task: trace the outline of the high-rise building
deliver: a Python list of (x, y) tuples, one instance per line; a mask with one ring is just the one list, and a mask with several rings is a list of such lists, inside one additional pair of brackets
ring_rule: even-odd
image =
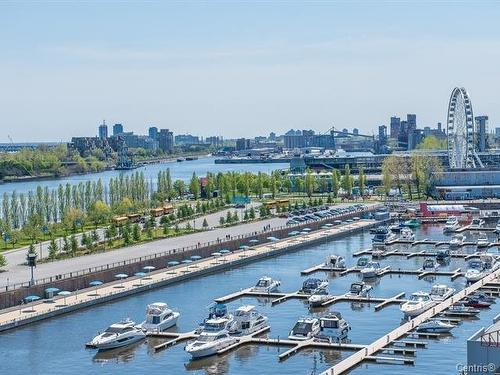
[(399, 117), (392, 116), (390, 120), (390, 138), (397, 139), (398, 139), (399, 135), (401, 122)]
[(123, 125), (119, 123), (113, 125), (113, 135), (115, 136), (123, 133)]
[(387, 127), (384, 125), (380, 125), (378, 128), (378, 137), (381, 145), (385, 145), (387, 142)]
[(101, 125), (100, 124), (98, 130), (99, 138), (102, 140), (107, 139), (108, 135), (108, 129), (107, 124), (106, 126), (104, 119), (103, 122)]
[(236, 140), (236, 149), (237, 151), (250, 149), (251, 147), (250, 139), (240, 138)]
[(407, 118), (408, 128), (410, 130), (415, 130), (417, 126), (416, 115), (417, 114), (407, 114)]
[(476, 129), (476, 136), (477, 148), (479, 152), (484, 152), (487, 148), (487, 132), (488, 116), (477, 116), (475, 117)]
[(495, 138), (500, 138), (500, 127), (496, 127), (495, 130)]
[(276, 141), (276, 133), (272, 132), (269, 134), (269, 140), (273, 142)]
[(158, 136), (159, 147), (162, 151), (167, 153), (171, 153), (173, 150), (174, 141), (173, 132), (169, 131), (169, 129), (160, 129)]
[(158, 128), (153, 126), (151, 127), (149, 127), (148, 132), (149, 137), (154, 140), (157, 140), (158, 134)]

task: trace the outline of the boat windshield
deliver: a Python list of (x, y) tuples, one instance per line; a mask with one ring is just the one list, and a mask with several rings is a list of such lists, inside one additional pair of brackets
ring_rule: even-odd
[(212, 332), (219, 331), (224, 328), (224, 323), (206, 323), (204, 327), (204, 330), (208, 332)]
[(292, 330), (293, 334), (306, 335), (312, 331), (312, 323), (301, 322), (297, 322)]
[(105, 330), (104, 334), (110, 334), (108, 335), (115, 334), (120, 334), (131, 330), (134, 328), (130, 327), (121, 328), (115, 327), (110, 327)]
[(354, 293), (358, 293), (362, 290), (362, 286), (359, 284), (352, 284), (350, 290), (350, 291)]
[(379, 268), (379, 264), (375, 262), (369, 262), (366, 266), (366, 268)]
[(326, 328), (338, 328), (338, 320), (333, 320), (327, 319), (329, 320), (324, 319), (326, 320), (321, 320), (321, 327)]
[(213, 335), (208, 335), (201, 333), (203, 334), (200, 334), (196, 341), (201, 342), (209, 342), (214, 341), (217, 336)]
[(422, 295), (412, 295), (410, 301), (415, 302), (423, 301), (427, 301), (429, 298), (428, 296)]
[(266, 279), (262, 279), (258, 281), (256, 285), (258, 287), (267, 287), (269, 285), (269, 281)]
[(478, 261), (471, 261), (468, 266), (470, 267), (468, 268), (475, 269), (481, 269), (482, 267), (482, 262)]

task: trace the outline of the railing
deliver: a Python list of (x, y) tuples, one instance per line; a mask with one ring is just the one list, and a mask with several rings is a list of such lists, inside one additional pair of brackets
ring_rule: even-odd
[(481, 346), (492, 347), (500, 347), (500, 330), (495, 330), (497, 331), (490, 332), (483, 334), (480, 338)]
[[(118, 267), (143, 262), (149, 260), (198, 249), (215, 245), (223, 245), (231, 241), (240, 240), (254, 237), (266, 233), (288, 229), (300, 228), (314, 223), (319, 223), (356, 216), (361, 214), (370, 212), (382, 207), (384, 204), (376, 204), (369, 207), (365, 207), (361, 210), (328, 217), (316, 220), (312, 220), (290, 225), (275, 227), (265, 230), (254, 231), (249, 233), (232, 236), (227, 240), (219, 239), (205, 242), (152, 254), (111, 263), (100, 266), (87, 268), (71, 272), (60, 274), (54, 276), (37, 279), (35, 281), (35, 285), (51, 283), (55, 281), (77, 277), (92, 274), (98, 272), (104, 271)], [(10, 291), (18, 289), (30, 287), (30, 282), (16, 283), (2, 286), (6, 291)]]

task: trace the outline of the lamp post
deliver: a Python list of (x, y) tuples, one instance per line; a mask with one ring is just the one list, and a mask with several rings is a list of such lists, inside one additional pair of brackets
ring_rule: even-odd
[(30, 286), (32, 286), (35, 284), (34, 277), (34, 268), (36, 267), (36, 263), (37, 253), (33, 251), (34, 252), (29, 251), (27, 255), (27, 261), (29, 268), (30, 266), (31, 275)]

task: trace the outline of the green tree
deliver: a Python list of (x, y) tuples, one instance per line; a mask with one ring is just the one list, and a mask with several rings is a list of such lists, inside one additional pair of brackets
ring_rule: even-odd
[(225, 223), (225, 218), (222, 216), (221, 215), (219, 219), (219, 223), (222, 227)]
[(255, 219), (256, 216), (254, 207), (251, 207), (249, 211), (249, 217), (251, 220)]
[(49, 259), (54, 259), (57, 257), (58, 247), (54, 239), (52, 239), (48, 247), (49, 255)]
[(342, 188), (348, 196), (349, 198), (352, 194), (353, 182), (353, 178), (350, 171), (349, 165), (346, 165), (345, 168), (344, 175), (342, 179)]
[(365, 193), (366, 176), (365, 175), (363, 168), (361, 167), (359, 171), (358, 181), (360, 194), (363, 197)]
[(335, 198), (337, 198), (340, 187), (340, 174), (338, 170), (334, 169), (332, 171), (332, 191)]
[(175, 180), (173, 184), (173, 188), (177, 195), (178, 196), (180, 197), (181, 196), (185, 193), (186, 189), (186, 185), (185, 185), (184, 181), (180, 180)]
[(74, 254), (77, 252), (78, 248), (78, 243), (75, 236), (73, 234), (70, 238), (70, 245), (71, 253)]
[(439, 139), (436, 137), (431, 135), (427, 135), (417, 146), (417, 149), (426, 150), (443, 150), (447, 149), (447, 140), (445, 139)]
[(209, 225), (206, 218), (204, 218), (202, 225), (202, 226), (204, 229), (208, 228)]
[(7, 260), (4, 254), (0, 253), (0, 268), (7, 266)]
[(133, 227), (132, 230), (132, 237), (135, 242), (137, 242), (141, 240), (141, 231), (139, 226), (136, 222)]
[(99, 224), (107, 223), (110, 219), (111, 215), (111, 209), (107, 204), (102, 201), (98, 200), (92, 204), (88, 211), (87, 215), (90, 221), (94, 224), (95, 228), (97, 228)]
[(190, 182), (189, 186), (189, 190), (192, 195), (193, 195), (195, 200), (199, 198), (200, 196), (200, 183), (198, 177), (197, 177), (195, 172), (193, 172)]
[(316, 179), (314, 175), (312, 174), (310, 170), (307, 170), (305, 177), (305, 192), (310, 199), (313, 194), (316, 187)]

